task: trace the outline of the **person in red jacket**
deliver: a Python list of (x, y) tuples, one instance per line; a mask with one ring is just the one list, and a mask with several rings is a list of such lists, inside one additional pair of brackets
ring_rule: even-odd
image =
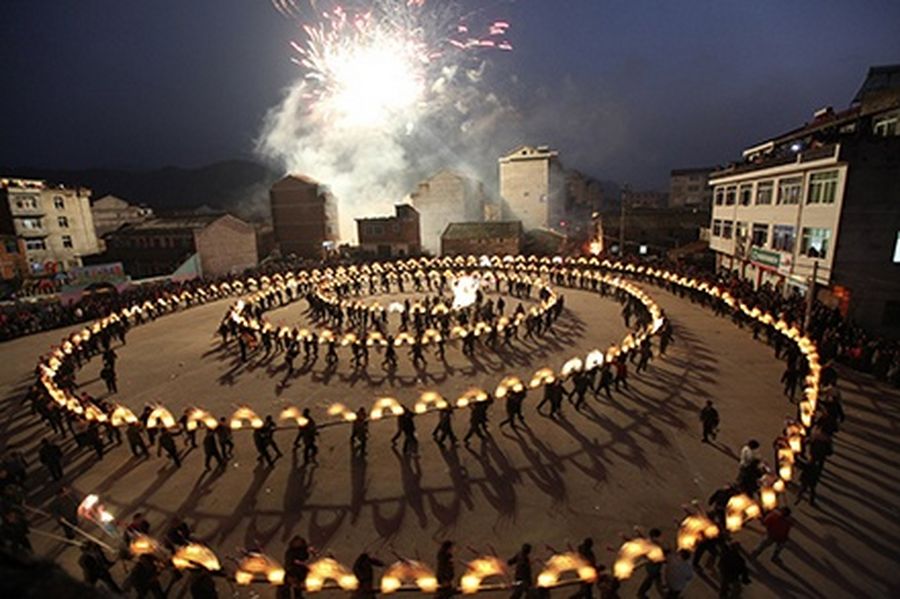
[(764, 517), (763, 522), (766, 529), (767, 535), (760, 543), (752, 553), (750, 557), (757, 558), (765, 549), (774, 544), (776, 546), (771, 560), (778, 561), (780, 554), (787, 542), (789, 537), (789, 533), (793, 525), (793, 520), (791, 517), (791, 510), (787, 508), (773, 510)]

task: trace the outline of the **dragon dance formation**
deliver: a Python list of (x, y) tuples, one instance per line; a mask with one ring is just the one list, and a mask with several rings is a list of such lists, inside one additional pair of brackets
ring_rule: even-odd
[[(38, 361), (40, 383), (50, 398), (74, 418), (106, 426), (172, 429), (178, 426), (175, 416), (163, 404), (155, 405), (145, 422), (126, 405), (101, 406), (74, 395), (67, 379), (81, 363), (100, 353), (98, 339), (179, 310), (231, 296), (238, 297), (222, 321), (232, 327), (277, 337), (281, 343), (315, 343), (337, 347), (372, 346), (381, 347), (471, 340), (490, 335), (562, 309), (562, 301), (551, 285), (622, 294), (644, 310), (633, 328), (618, 344), (568, 358), (559, 369), (539, 368), (528, 381), (505, 375), (493, 391), (472, 388), (457, 397), (447, 397), (436, 389), (422, 393), (412, 408), (418, 415), (441, 410), (465, 410), (492, 397), (498, 400), (584, 373), (594, 372), (642, 347), (667, 324), (662, 310), (634, 281), (656, 284), (763, 326), (795, 345), (806, 361), (806, 379), (796, 419), (789, 419), (776, 441), (777, 472), (764, 476), (758, 500), (741, 492), (729, 498), (723, 519), (716, 520), (694, 505), (681, 520), (677, 536), (677, 549), (694, 550), (699, 544), (720, 536), (722, 524), (731, 535), (778, 506), (778, 498), (794, 475), (794, 463), (814, 422), (820, 390), (820, 365), (816, 345), (794, 325), (739, 300), (716, 285), (651, 266), (596, 258), (470, 256), (410, 259), (402, 261), (318, 268), (225, 282), (165, 296), (114, 312), (70, 335)], [(274, 294), (297, 300), (304, 289), (325, 306), (330, 304), (373, 316), (385, 310), (379, 304), (341, 298), (347, 285), (360, 289), (416, 288), (437, 281), (448, 283), (478, 281), (480, 285), (521, 284), (536, 287), (540, 302), (528, 309), (491, 322), (478, 321), (452, 326), (447, 315), (465, 308), (471, 301), (410, 306), (409, 311), (420, 314), (427, 310), (436, 327), (390, 337), (373, 330), (364, 337), (322, 329), (275, 327), (263, 318)], [(269, 555), (249, 551), (227, 572), (212, 549), (194, 541), (172, 552), (154, 538), (138, 534), (124, 550), (135, 556), (151, 554), (180, 570), (202, 569), (234, 580), (238, 584), (295, 585), (311, 593), (325, 589), (357, 590), (360, 584), (352, 570), (330, 555), (309, 562), (305, 581), (287, 580), (284, 567)], [(439, 582), (435, 570), (421, 561), (401, 558), (385, 569), (377, 588), (383, 593), (408, 590), (472, 593), (513, 587), (505, 560), (487, 554), (470, 561), (459, 580)], [(599, 571), (575, 550), (550, 556), (537, 579), (537, 586), (544, 589), (595, 582)], [(623, 540), (611, 572), (617, 580), (626, 580), (643, 561), (663, 562), (663, 548), (639, 533)], [(261, 428), (265, 421), (248, 406), (239, 406), (232, 414), (214, 414), (198, 405), (186, 412), (188, 431), (225, 425), (237, 431)], [(370, 410), (351, 411), (339, 403), (328, 407), (329, 425), (351, 424), (360, 415), (374, 421), (399, 416), (404, 410), (397, 398), (376, 397)], [(120, 526), (97, 495), (88, 495), (81, 503), (78, 516), (110, 533)], [(286, 405), (279, 415), (284, 428), (301, 429), (307, 422), (298, 406)]]

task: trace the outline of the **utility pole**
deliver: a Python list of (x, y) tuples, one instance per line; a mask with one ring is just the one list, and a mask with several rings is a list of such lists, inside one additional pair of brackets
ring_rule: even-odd
[(621, 191), (620, 210), (619, 235), (619, 256), (624, 257), (625, 239), (625, 223), (626, 205), (629, 189), (626, 183)]
[(813, 260), (813, 266), (812, 275), (809, 283), (806, 300), (806, 307), (804, 319), (804, 332), (808, 334), (811, 320), (811, 316), (816, 294), (817, 275), (818, 267), (818, 260)]

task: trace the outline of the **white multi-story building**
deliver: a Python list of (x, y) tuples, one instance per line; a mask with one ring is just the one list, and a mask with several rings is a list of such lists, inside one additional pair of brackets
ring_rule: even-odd
[(817, 297), (871, 329), (890, 334), (900, 331), (900, 212), (900, 128), (896, 124), (900, 115), (900, 66), (873, 68), (849, 109), (836, 113), (829, 108), (817, 111), (812, 121), (797, 129), (744, 150), (742, 161), (711, 173), (709, 183), (714, 191), (710, 230), (710, 247), (716, 254), (717, 268), (736, 272), (757, 286), (768, 284), (786, 290), (793, 286), (805, 292), (815, 277)]
[(40, 180), (4, 178), (0, 180), (0, 201), (8, 202), (16, 234), (23, 242), (31, 275), (50, 274), (82, 265), (82, 256), (96, 254), (99, 250), (90, 204), (90, 191), (85, 189), (73, 189), (52, 185)]
[(410, 194), (409, 200), (418, 212), (420, 217), (421, 247), (433, 255), (439, 255), (441, 248), (441, 235), (450, 223), (477, 222), (497, 219), (493, 205), (489, 202), (482, 183), (449, 169), (443, 169), (417, 185), (416, 190)]
[(560, 220), (564, 218), (565, 208), (565, 174), (558, 160), (558, 152), (546, 146), (521, 146), (499, 159), (499, 186), (500, 195), (510, 216), (521, 221), (524, 229), (550, 228), (554, 229), (560, 226)]

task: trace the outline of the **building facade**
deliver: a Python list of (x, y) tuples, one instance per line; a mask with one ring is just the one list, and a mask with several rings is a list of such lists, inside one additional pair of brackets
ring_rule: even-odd
[(816, 112), (812, 121), (799, 128), (746, 149), (742, 160), (710, 175), (713, 198), (709, 246), (715, 251), (718, 268), (734, 271), (757, 285), (769, 284), (787, 291), (793, 286), (804, 292), (815, 283), (817, 297), (871, 330), (893, 335), (900, 333), (900, 257), (896, 253), (900, 230), (900, 129), (896, 126), (900, 113), (900, 67), (888, 67), (895, 72), (892, 85), (876, 85), (885, 69), (873, 69), (850, 108), (836, 114), (830, 107)]
[(120, 262), (124, 265), (125, 272), (133, 278), (142, 278), (171, 275), (190, 260), (194, 260), (197, 267), (192, 274), (214, 277), (239, 273), (258, 264), (256, 228), (231, 214), (213, 214), (155, 218), (143, 222), (126, 225), (106, 235), (107, 251), (97, 259), (103, 263)]
[(326, 188), (310, 178), (300, 175), (289, 175), (274, 183), (270, 190), (271, 211), (276, 243), (284, 256), (292, 254), (305, 258), (322, 258), (328, 250), (333, 249), (339, 238), (339, 224), (336, 200)]
[(470, 223), (452, 223), (448, 225), (441, 237), (441, 255), (515, 255), (521, 251), (523, 236), (523, 225), (518, 221), (498, 221), (500, 222)]
[(414, 256), (421, 254), (420, 230), (420, 216), (417, 210), (410, 204), (401, 204), (394, 207), (397, 215), (390, 217), (362, 218), (356, 219), (357, 227), (357, 235), (361, 251), (368, 255), (380, 258), (388, 258)]
[(436, 256), (441, 250), (440, 237), (450, 222), (479, 222), (499, 219), (499, 209), (488, 200), (483, 184), (454, 171), (446, 169), (440, 171), (417, 185), (416, 190), (410, 194), (410, 201), (419, 214), (422, 249)]
[(0, 202), (0, 281), (15, 281), (23, 279), (28, 273), (28, 267), (25, 255), (24, 242), (17, 237), (10, 208), (8, 202)]
[(670, 172), (670, 185), (668, 199), (668, 206), (674, 208), (694, 207), (709, 211), (711, 206), (713, 194), (712, 189), (708, 184), (709, 176), (715, 169), (711, 166), (710, 167), (696, 168), (675, 169)]
[(525, 230), (540, 228), (557, 229), (565, 218), (564, 196), (565, 192), (565, 175), (558, 159), (558, 153), (546, 146), (521, 146), (499, 159), (499, 176), (500, 196), (505, 204), (504, 208), (509, 217), (519, 220)]
[(102, 240), (103, 235), (124, 225), (142, 222), (153, 217), (153, 212), (151, 208), (144, 206), (133, 205), (122, 199), (112, 195), (107, 195), (94, 201), (91, 206), (96, 235)]
[(0, 200), (8, 205), (15, 233), (24, 246), (30, 276), (52, 275), (82, 265), (83, 256), (95, 254), (100, 251), (90, 207), (90, 191), (85, 189), (73, 189), (52, 185), (40, 180), (11, 179), (0, 179)]

